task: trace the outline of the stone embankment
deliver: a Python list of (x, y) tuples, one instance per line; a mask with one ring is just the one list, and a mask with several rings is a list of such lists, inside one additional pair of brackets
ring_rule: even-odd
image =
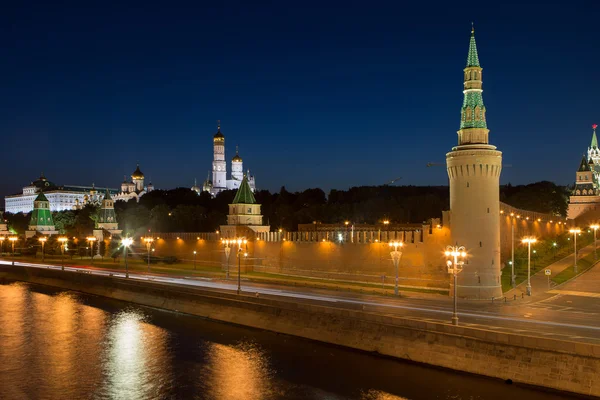
[(244, 295), (226, 294), (213, 291), (151, 282), (145, 282), (71, 272), (2, 265), (0, 269), (0, 280), (16, 280), (57, 287), (164, 309), (186, 313), (215, 320), (277, 332), (384, 355), (486, 376), (586, 395), (600, 396), (600, 345), (571, 342), (420, 321), (347, 309), (340, 309), (318, 305)]

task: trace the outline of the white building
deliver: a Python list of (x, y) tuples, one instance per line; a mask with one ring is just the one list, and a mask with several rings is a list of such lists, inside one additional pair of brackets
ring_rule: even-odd
[[(227, 179), (227, 170), (225, 158), (225, 137), (221, 132), (219, 123), (217, 133), (214, 135), (213, 140), (214, 151), (212, 167), (212, 181), (208, 176), (201, 190), (209, 192), (214, 196), (220, 192), (226, 190), (239, 189), (244, 176), (243, 167), (243, 161), (236, 147), (236, 155), (232, 158), (231, 165), (231, 179)], [(256, 190), (255, 183), (255, 178), (247, 171), (247, 178), (249, 186), (253, 192)], [(198, 192), (196, 183), (192, 189)]]
[(131, 181), (127, 181), (126, 175), (122, 184), (121, 185), (121, 191), (113, 196), (115, 201), (128, 201), (134, 199), (138, 202), (141, 197), (145, 194), (152, 191), (154, 188), (151, 182), (145, 187), (144, 184), (144, 175), (141, 171), (138, 164), (135, 171), (131, 174)]
[(5, 196), (5, 212), (16, 214), (20, 212), (28, 213), (34, 210), (34, 201), (39, 193), (43, 191), (45, 196), (50, 204), (50, 212), (58, 211), (78, 209), (87, 204), (100, 204), (104, 196), (104, 192), (108, 190), (112, 193), (116, 193), (117, 189), (101, 188), (96, 188), (93, 184), (91, 187), (83, 186), (59, 186), (48, 180), (42, 172), (40, 177), (23, 188), (22, 193), (13, 195)]

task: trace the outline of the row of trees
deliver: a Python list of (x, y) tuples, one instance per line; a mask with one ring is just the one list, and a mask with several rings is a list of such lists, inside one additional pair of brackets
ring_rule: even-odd
[[(331, 190), (327, 196), (322, 189), (308, 189), (301, 192), (289, 192), (283, 187), (276, 194), (265, 190), (255, 192), (256, 201), (261, 205), (265, 223), (274, 229), (296, 230), (298, 224), (319, 221), (325, 223), (337, 223), (347, 220), (357, 223), (376, 224), (385, 218), (398, 223), (417, 223), (441, 217), (442, 211), (449, 209), (449, 193), (447, 186), (378, 186), (374, 187), (355, 187), (348, 190)], [(207, 193), (197, 194), (185, 187), (171, 190), (155, 190), (141, 197), (140, 201), (115, 202), (115, 209), (120, 228), (132, 235), (143, 234), (150, 230), (154, 232), (208, 232), (218, 230), (220, 225), (225, 224), (229, 206), (235, 195), (235, 190), (225, 191), (213, 198)], [(534, 184), (517, 186), (508, 185), (501, 187), (501, 201), (519, 208), (558, 215), (566, 215), (568, 190), (549, 182), (539, 182)], [(55, 212), (53, 216), (57, 230), (71, 237), (85, 237), (91, 233), (98, 215), (97, 207), (87, 206), (79, 210)], [(17, 214), (6, 214), (9, 225), (15, 232), (24, 232), (29, 222), (29, 215)]]

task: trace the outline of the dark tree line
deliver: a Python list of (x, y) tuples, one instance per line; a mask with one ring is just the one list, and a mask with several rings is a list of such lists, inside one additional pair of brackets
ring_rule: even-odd
[[(432, 218), (441, 218), (442, 211), (450, 208), (448, 186), (364, 186), (341, 190), (331, 190), (328, 195), (321, 189), (307, 189), (301, 192), (289, 192), (283, 187), (275, 193), (264, 190), (255, 192), (256, 201), (261, 205), (265, 223), (273, 229), (297, 230), (297, 225), (317, 221), (324, 223), (340, 223), (346, 220), (356, 223), (376, 224), (386, 219), (396, 223), (419, 223)], [(115, 201), (115, 209), (120, 228), (130, 235), (144, 234), (150, 230), (154, 232), (208, 232), (218, 230), (220, 225), (226, 224), (228, 208), (235, 195), (235, 190), (221, 192), (214, 199), (207, 193), (197, 194), (185, 187), (171, 190), (155, 190), (143, 196), (138, 203), (134, 200), (127, 202)], [(568, 192), (566, 188), (545, 181), (527, 185), (513, 186), (509, 184), (501, 187), (501, 200), (513, 206), (533, 211), (562, 215), (566, 214)], [(73, 237), (85, 237), (91, 233), (98, 211), (97, 207), (87, 206), (79, 210), (57, 212), (53, 213), (56, 228), (63, 234)], [(16, 214), (6, 214), (10, 227), (20, 233), (27, 229), (30, 215)]]

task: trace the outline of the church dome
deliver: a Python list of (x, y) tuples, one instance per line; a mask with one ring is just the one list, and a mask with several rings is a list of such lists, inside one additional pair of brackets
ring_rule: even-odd
[(134, 171), (132, 175), (132, 179), (142, 179), (144, 178), (144, 174), (141, 171), (138, 163), (136, 170)]
[(218, 126), (218, 130), (216, 134), (214, 136), (214, 141), (217, 142), (224, 142), (224, 135), (221, 133), (220, 128), (220, 123)]
[(242, 159), (237, 153), (232, 159), (233, 162), (242, 162)]

